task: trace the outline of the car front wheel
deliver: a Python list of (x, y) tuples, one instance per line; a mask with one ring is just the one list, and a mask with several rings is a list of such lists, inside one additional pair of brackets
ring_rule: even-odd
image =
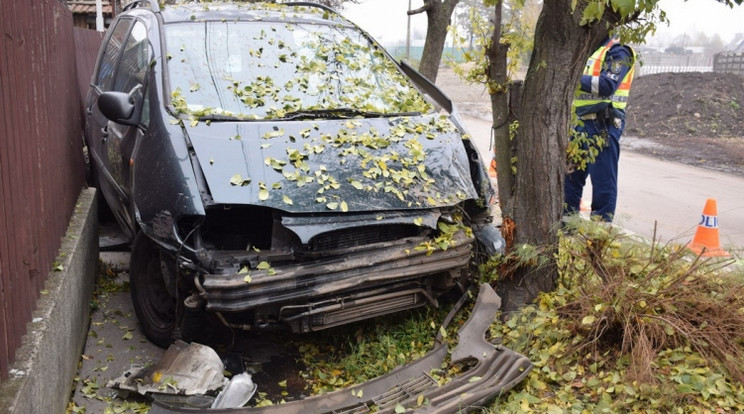
[(133, 306), (143, 332), (152, 342), (161, 347), (168, 347), (173, 341), (173, 333), (178, 325), (176, 319), (176, 299), (169, 291), (166, 278), (170, 276), (165, 272), (162, 260), (168, 256), (162, 253), (160, 248), (148, 237), (140, 231), (136, 236), (132, 246), (130, 266), (130, 287)]

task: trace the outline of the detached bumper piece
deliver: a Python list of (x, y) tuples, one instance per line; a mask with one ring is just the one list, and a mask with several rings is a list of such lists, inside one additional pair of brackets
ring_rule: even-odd
[[(431, 373), (439, 371), (448, 353), (447, 344), (440, 344), (424, 357), (407, 365), (399, 367), (385, 375), (353, 387), (327, 394), (267, 407), (206, 410), (215, 413), (275, 414), (329, 414), (394, 413), (397, 405), (404, 407), (407, 413), (467, 413), (481, 408), (513, 387), (524, 379), (533, 366), (526, 357), (509, 349), (491, 344), (485, 340), (485, 332), (493, 321), (495, 313), (501, 306), (500, 299), (488, 284), (482, 284), (478, 299), (469, 319), (459, 331), (459, 344), (451, 353), (452, 363), (475, 361), (471, 368), (443, 385), (439, 385)], [(194, 413), (205, 410), (170, 406), (156, 400), (149, 413), (154, 414)]]

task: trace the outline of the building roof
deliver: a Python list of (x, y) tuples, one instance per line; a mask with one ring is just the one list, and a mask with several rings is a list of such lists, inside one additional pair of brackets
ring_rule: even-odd
[[(75, 14), (96, 14), (96, 0), (68, 0), (67, 3), (71, 11)], [(112, 14), (112, 7), (109, 1), (105, 0), (102, 0), (102, 12), (105, 14)]]

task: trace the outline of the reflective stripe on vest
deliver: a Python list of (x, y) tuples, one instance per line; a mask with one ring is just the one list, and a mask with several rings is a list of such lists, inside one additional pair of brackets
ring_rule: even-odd
[[(599, 80), (603, 67), (606, 54), (614, 45), (619, 44), (617, 39), (611, 39), (592, 54), (588, 60), (583, 74), (592, 77), (591, 84), (592, 93), (582, 92), (578, 92), (573, 103), (575, 108), (587, 107), (609, 103), (615, 108), (623, 110), (626, 108), (634, 73), (634, 65), (631, 66), (613, 95), (603, 97), (598, 94)], [(632, 61), (635, 62), (636, 58), (634, 50), (631, 47)]]

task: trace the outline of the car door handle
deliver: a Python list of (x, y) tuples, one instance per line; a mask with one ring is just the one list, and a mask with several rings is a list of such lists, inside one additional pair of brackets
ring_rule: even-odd
[(109, 136), (108, 126), (103, 126), (105, 127), (101, 128), (101, 134), (100, 139), (102, 143), (104, 143), (108, 140)]

